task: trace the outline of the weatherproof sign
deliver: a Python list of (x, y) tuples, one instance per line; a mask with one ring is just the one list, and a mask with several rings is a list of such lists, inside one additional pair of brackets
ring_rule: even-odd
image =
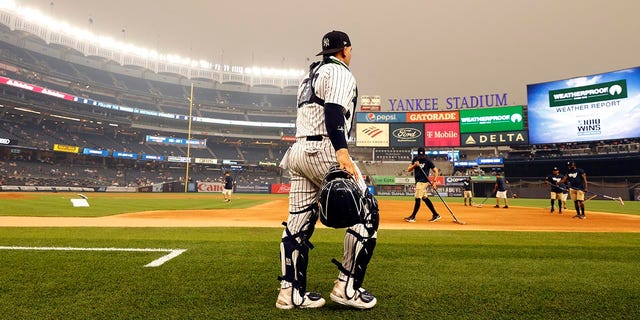
[(505, 131), (514, 131), (523, 130), (524, 127), (523, 106), (510, 106), (508, 107), (464, 110), (460, 110), (460, 133), (467, 133), (492, 132)]
[(640, 137), (640, 67), (581, 77), (527, 85), (529, 139), (531, 144), (597, 141)]

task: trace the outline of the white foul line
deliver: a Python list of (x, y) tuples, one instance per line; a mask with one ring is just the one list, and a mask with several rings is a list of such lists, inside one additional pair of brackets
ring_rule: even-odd
[(88, 248), (66, 247), (33, 247), (11, 246), (0, 246), (0, 250), (23, 250), (46, 251), (110, 251), (133, 252), (167, 252), (169, 253), (145, 265), (144, 267), (157, 267), (185, 252), (188, 249), (170, 249), (138, 248)]

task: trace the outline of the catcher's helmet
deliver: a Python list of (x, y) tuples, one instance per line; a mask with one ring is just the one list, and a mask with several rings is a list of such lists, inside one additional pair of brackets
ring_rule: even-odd
[(326, 226), (334, 228), (343, 228), (352, 226), (362, 221), (361, 217), (363, 210), (363, 196), (359, 187), (346, 171), (334, 168), (326, 174), (320, 191), (319, 204), (319, 217), (321, 222)]

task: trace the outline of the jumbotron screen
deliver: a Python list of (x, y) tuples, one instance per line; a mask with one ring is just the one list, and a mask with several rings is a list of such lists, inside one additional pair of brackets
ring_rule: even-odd
[(578, 142), (609, 140), (640, 137), (640, 67), (581, 77), (527, 85), (529, 140), (531, 144)]

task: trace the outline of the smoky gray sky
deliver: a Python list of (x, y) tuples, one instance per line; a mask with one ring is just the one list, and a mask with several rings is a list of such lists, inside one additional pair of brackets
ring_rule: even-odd
[(357, 78), (360, 95), (381, 95), (383, 108), (389, 108), (388, 99), (435, 98), (439, 100), (438, 110), (446, 110), (445, 99), (452, 96), (471, 96), (495, 93), (508, 93), (508, 105), (526, 104), (526, 85), (530, 84), (611, 71), (640, 65), (640, 20), (637, 16), (640, 11), (640, 0), (478, 0), (365, 1), (331, 0), (318, 1), (284, 0), (173, 1), (165, 0), (16, 0), (20, 5), (38, 8), (42, 12), (74, 25), (146, 48), (212, 62), (245, 66), (254, 65), (306, 69), (308, 59), (315, 60), (323, 34), (334, 29), (348, 32), (353, 46), (352, 71)]

